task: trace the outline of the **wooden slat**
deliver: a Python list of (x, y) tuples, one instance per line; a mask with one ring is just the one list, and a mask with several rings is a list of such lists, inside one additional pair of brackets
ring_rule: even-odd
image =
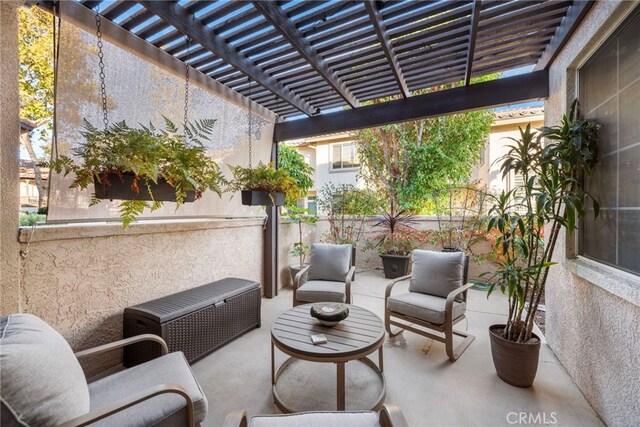
[(327, 82), (330, 86), (344, 98), (346, 102), (354, 108), (359, 106), (359, 102), (344, 83), (332, 72), (323, 58), (318, 54), (316, 50), (305, 41), (299, 31), (287, 17), (284, 11), (274, 3), (261, 1), (254, 1), (253, 4), (276, 28), (292, 45)]
[(185, 34), (189, 34), (193, 40), (241, 71), (253, 80), (258, 82), (309, 116), (313, 114), (315, 108), (283, 86), (277, 81), (257, 68), (243, 55), (230, 45), (210, 31), (207, 27), (203, 26), (195, 16), (186, 14), (181, 6), (175, 3), (147, 1), (140, 1), (143, 6), (157, 15), (166, 22), (172, 25)]
[(540, 71), (530, 73), (432, 93), (384, 103), (298, 120), (276, 124), (274, 138), (277, 142), (343, 131), (353, 130), (416, 119), (438, 116), (459, 112), (492, 107), (515, 102), (521, 102), (546, 98), (549, 92), (549, 77), (547, 71)]
[(581, 0), (576, 0), (570, 7), (547, 47), (534, 68), (536, 70), (546, 69), (549, 67), (576, 29), (593, 4), (593, 1)]
[(472, 6), (471, 18), (470, 25), (470, 33), (468, 51), (465, 75), (465, 85), (469, 86), (471, 78), (471, 75), (474, 57), (475, 48), (478, 29), (478, 23), (480, 15), (481, 7), (481, 0), (474, 0)]
[(399, 63), (396, 56), (395, 52), (387, 31), (386, 26), (383, 20), (382, 15), (378, 10), (374, 0), (368, 0), (364, 3), (375, 31), (394, 77), (404, 98), (408, 98), (410, 94)]

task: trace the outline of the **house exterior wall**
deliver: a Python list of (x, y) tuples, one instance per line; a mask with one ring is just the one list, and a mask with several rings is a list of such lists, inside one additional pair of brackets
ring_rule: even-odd
[[(546, 326), (548, 343), (590, 403), (606, 423), (611, 426), (640, 425), (640, 326), (640, 278), (576, 255), (575, 236), (560, 234), (553, 259), (560, 264), (551, 268), (546, 291)], [(550, 95), (545, 104), (545, 122), (549, 125), (557, 124), (577, 94), (576, 88), (577, 70), (617, 27), (638, 3), (622, 1), (604, 1), (595, 3), (579, 27), (550, 68)]]

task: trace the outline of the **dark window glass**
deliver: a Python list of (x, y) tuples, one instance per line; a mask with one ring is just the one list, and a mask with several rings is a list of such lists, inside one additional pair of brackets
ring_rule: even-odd
[(579, 71), (580, 99), (582, 110), (586, 117), (596, 120), (602, 126), (599, 133), (600, 149), (599, 162), (591, 176), (585, 179), (585, 187), (601, 204), (600, 216), (594, 220), (592, 206), (587, 205), (587, 215), (580, 227), (580, 254), (636, 274), (640, 274), (640, 43), (640, 7), (632, 15), (589, 60)]

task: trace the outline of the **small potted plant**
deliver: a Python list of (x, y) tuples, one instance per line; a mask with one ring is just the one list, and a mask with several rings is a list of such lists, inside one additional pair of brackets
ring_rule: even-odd
[(215, 120), (203, 120), (185, 124), (182, 134), (169, 119), (165, 118), (165, 130), (156, 129), (153, 125), (131, 128), (123, 121), (100, 130), (85, 120), (81, 135), (86, 139), (73, 150), (80, 163), (67, 156), (61, 156), (53, 160), (50, 165), (57, 173), (75, 174), (72, 185), (84, 190), (93, 183), (95, 192), (91, 204), (99, 203), (100, 199), (121, 200), (119, 205), (122, 222), (125, 228), (146, 208), (157, 209), (167, 201), (177, 202), (178, 206), (185, 202), (190, 202), (200, 198), (205, 190), (213, 190), (220, 196), (226, 182), (217, 163), (207, 155), (204, 141), (208, 141), (213, 131)]
[(585, 215), (585, 204), (590, 198), (594, 214), (598, 215), (598, 203), (585, 192), (580, 178), (590, 173), (597, 160), (597, 124), (579, 118), (575, 102), (568, 116), (564, 116), (560, 126), (542, 128), (538, 135), (527, 126), (502, 160), (503, 177), (513, 173), (521, 175), (523, 184), (494, 197), (494, 202), (489, 214), (487, 230), (497, 234), (494, 249), (500, 257), (495, 273), (484, 273), (489, 294), (497, 288), (509, 297), (508, 317), (505, 324), (493, 325), (489, 328), (492, 356), (498, 376), (507, 383), (520, 387), (532, 386), (537, 370), (541, 340), (533, 331), (535, 314), (544, 292), (549, 270), (555, 263), (551, 261), (560, 230), (572, 233), (575, 229), (577, 220)]
[(298, 242), (294, 243), (291, 255), (299, 258), (299, 264), (289, 266), (292, 279), (305, 265), (305, 259), (310, 250), (310, 246), (304, 243), (303, 236), (303, 224), (315, 224), (317, 221), (317, 215), (313, 215), (309, 209), (294, 207), (287, 207), (287, 214), (292, 221), (298, 225), (298, 233), (299, 237)]
[(381, 216), (375, 218), (373, 227), (382, 228), (384, 232), (377, 240), (376, 246), (383, 263), (385, 278), (393, 279), (406, 275), (408, 272), (410, 264), (410, 255), (415, 246), (414, 240), (411, 234), (413, 230), (412, 224), (416, 222), (415, 216), (405, 211), (396, 211), (394, 203), (392, 203), (389, 210), (384, 211)]
[(247, 168), (239, 166), (230, 166), (233, 175), (233, 179), (228, 187), (230, 191), (241, 191), (242, 199), (242, 204), (250, 206), (282, 206), (288, 201), (295, 202), (300, 192), (299, 188), (296, 182), (285, 170), (274, 168), (272, 163), (265, 164), (261, 162), (256, 168)]

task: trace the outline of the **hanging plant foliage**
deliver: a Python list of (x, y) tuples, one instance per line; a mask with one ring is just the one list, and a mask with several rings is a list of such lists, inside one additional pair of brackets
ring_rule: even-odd
[(242, 191), (242, 200), (244, 205), (280, 206), (290, 202), (295, 202), (300, 192), (300, 188), (294, 179), (285, 171), (281, 169), (275, 169), (272, 163), (266, 164), (260, 162), (256, 168), (247, 168), (239, 166), (230, 166), (234, 178), (229, 185), (229, 191)]
[(84, 129), (81, 133), (85, 140), (73, 150), (75, 156), (80, 159), (78, 163), (68, 156), (60, 156), (49, 164), (57, 173), (76, 174), (72, 186), (83, 189), (94, 183), (96, 193), (91, 205), (99, 203), (101, 199), (120, 199), (120, 212), (124, 228), (146, 209), (156, 210), (166, 201), (175, 201), (178, 205), (198, 199), (206, 189), (221, 195), (226, 182), (217, 163), (206, 154), (204, 142), (209, 141), (216, 120), (210, 119), (187, 123), (181, 133), (173, 122), (165, 118), (165, 130), (160, 130), (151, 124), (138, 129), (129, 127), (124, 121), (111, 125), (102, 131), (85, 120)]

